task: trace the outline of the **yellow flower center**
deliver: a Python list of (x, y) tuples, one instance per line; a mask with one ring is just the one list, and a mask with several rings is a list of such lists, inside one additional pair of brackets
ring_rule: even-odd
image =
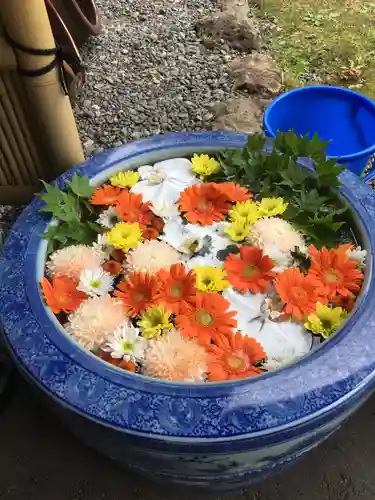
[(93, 280), (91, 281), (90, 282), (90, 287), (96, 289), (96, 288), (100, 288), (101, 284), (101, 281), (99, 280)]
[(215, 318), (209, 312), (205, 310), (200, 310), (202, 311), (197, 312), (196, 317), (197, 321), (202, 325), (204, 326), (208, 326), (214, 322)]
[(243, 272), (243, 276), (247, 278), (254, 275), (258, 270), (259, 269), (255, 266), (250, 264), (247, 264), (244, 268)]
[(246, 369), (247, 365), (247, 361), (242, 353), (237, 353), (233, 354), (227, 358), (227, 365), (230, 371), (238, 372), (239, 371), (243, 371)]
[(180, 297), (182, 293), (182, 288), (181, 284), (173, 284), (171, 287), (171, 295), (174, 297)]
[(122, 345), (121, 345), (123, 353), (124, 352), (132, 352), (134, 344), (134, 342), (130, 341), (123, 341)]
[(342, 278), (340, 273), (336, 270), (331, 268), (324, 273), (324, 277), (327, 283), (337, 283), (341, 282)]

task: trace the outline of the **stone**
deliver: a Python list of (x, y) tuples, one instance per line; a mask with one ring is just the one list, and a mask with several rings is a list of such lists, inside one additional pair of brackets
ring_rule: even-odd
[(268, 95), (272, 96), (276, 95), (281, 91), (282, 85), (282, 73), (271, 57), (265, 54), (255, 53), (245, 57), (238, 57), (227, 66), (230, 73), (234, 78), (236, 88), (242, 90), (246, 90), (251, 93), (258, 93), (262, 95)]
[(226, 12), (236, 16), (238, 19), (245, 20), (248, 18), (250, 10), (249, 8), (249, 4), (248, 0), (220, 0), (220, 8), (222, 12)]
[(262, 128), (262, 121), (264, 109), (268, 102), (264, 100), (248, 96), (250, 97), (242, 97), (214, 105), (211, 109), (215, 116), (215, 119), (212, 124), (212, 128), (218, 130), (228, 130), (249, 133), (261, 132)]
[(257, 26), (253, 20), (249, 18), (242, 18), (238, 16), (230, 11), (223, 11), (204, 18), (196, 24), (197, 34), (203, 39), (206, 47), (208, 47), (210, 39), (213, 47), (223, 39), (234, 49), (243, 52), (250, 52), (253, 50), (257, 50), (260, 46), (259, 31)]

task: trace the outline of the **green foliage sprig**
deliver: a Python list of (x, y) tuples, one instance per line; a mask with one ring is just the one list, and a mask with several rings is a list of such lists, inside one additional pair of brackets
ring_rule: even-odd
[(90, 244), (97, 239), (97, 234), (101, 232), (101, 227), (95, 222), (98, 217), (98, 210), (88, 202), (94, 190), (89, 182), (89, 178), (85, 176), (80, 177), (75, 173), (70, 181), (64, 180), (65, 186), (65, 190), (61, 190), (56, 183), (50, 184), (43, 182), (46, 191), (38, 195), (46, 204), (39, 210), (42, 212), (50, 213), (55, 220), (57, 224), (50, 224), (47, 231), (42, 237), (48, 240), (47, 254), (67, 245)]
[[(345, 167), (336, 163), (334, 159), (327, 159), (326, 150), (328, 143), (320, 141), (316, 134), (311, 140), (306, 136), (298, 138), (294, 132), (278, 133), (275, 139), (266, 139), (261, 133), (249, 136), (247, 145), (242, 149), (228, 150), (218, 155), (223, 170), (209, 180), (220, 181), (229, 180), (246, 187), (259, 198), (264, 197), (283, 197), (288, 203), (288, 208), (283, 217), (295, 224), (308, 238), (311, 242), (319, 246), (333, 246), (340, 241), (340, 230), (348, 221), (349, 207), (345, 200), (340, 196), (337, 188), (341, 185), (338, 176)], [(311, 158), (314, 167), (311, 171), (298, 164), (298, 158)]]

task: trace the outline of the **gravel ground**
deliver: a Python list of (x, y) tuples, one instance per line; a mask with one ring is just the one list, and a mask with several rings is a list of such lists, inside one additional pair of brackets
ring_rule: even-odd
[(168, 131), (208, 129), (212, 117), (210, 106), (236, 93), (226, 71), (226, 63), (238, 54), (227, 47), (224, 42), (214, 49), (207, 49), (197, 37), (194, 27), (198, 20), (215, 11), (216, 0), (156, 0), (152, 2), (141, 0), (98, 0), (97, 4), (103, 15), (104, 33), (98, 37), (92, 38), (82, 50), (82, 55), (87, 68), (87, 81), (79, 92), (76, 105), (76, 115), (79, 129), (86, 153), (91, 154), (108, 147), (118, 146), (127, 141)]

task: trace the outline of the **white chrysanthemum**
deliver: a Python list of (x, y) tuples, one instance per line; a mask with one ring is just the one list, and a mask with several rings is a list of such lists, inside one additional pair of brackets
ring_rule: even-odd
[(109, 207), (100, 213), (98, 220), (97, 218), (97, 223), (106, 228), (110, 229), (114, 227), (117, 223), (121, 221), (119, 217), (115, 207)]
[(112, 291), (113, 291), (113, 276), (101, 268), (95, 269), (85, 269), (81, 272), (80, 279), (77, 289), (83, 292), (92, 297), (97, 296), (102, 296)]
[(366, 259), (367, 253), (367, 251), (362, 249), (359, 245), (355, 248), (349, 249), (347, 253), (348, 258), (356, 261), (357, 262), (359, 267), (364, 267)]
[(149, 273), (153, 274), (163, 268), (167, 269), (174, 264), (182, 262), (180, 253), (165, 242), (154, 240), (150, 240), (139, 244), (137, 248), (131, 251), (127, 254), (126, 269), (132, 271)]
[(129, 322), (125, 322), (107, 339), (105, 344), (101, 348), (104, 352), (109, 352), (112, 358), (123, 359), (126, 361), (138, 362), (143, 360), (145, 349), (147, 345), (147, 340), (139, 334), (139, 329), (132, 326)]
[(67, 276), (78, 281), (81, 273), (85, 269), (94, 269), (100, 267), (106, 257), (102, 252), (92, 247), (85, 245), (74, 245), (63, 248), (52, 253), (46, 265), (49, 275)]
[(67, 332), (81, 345), (85, 348), (91, 350), (99, 348), (114, 331), (122, 324), (126, 321), (127, 317), (121, 300), (111, 298), (108, 294), (101, 297), (93, 297), (86, 300), (80, 305), (78, 309), (69, 315), (68, 321), (64, 326)]
[(144, 202), (149, 201), (155, 206), (173, 203), (177, 202), (180, 196), (180, 193), (190, 186), (200, 182), (192, 173), (191, 164), (189, 160), (182, 158), (176, 158), (159, 162), (152, 166), (145, 166), (139, 167), (138, 171), (142, 180), (132, 187), (131, 191), (137, 194), (142, 194)]
[(293, 264), (293, 260), (291, 253), (297, 246), (301, 252), (306, 253), (307, 251), (305, 243), (302, 234), (292, 226), (289, 222), (277, 217), (266, 217), (259, 220), (251, 226), (248, 240), (263, 249), (264, 253), (274, 260), (281, 269)]
[(97, 250), (105, 255), (107, 259), (115, 249), (115, 247), (109, 244), (107, 239), (107, 235), (105, 233), (103, 234), (98, 234), (97, 238), (97, 242), (94, 242), (92, 246)]
[(236, 317), (238, 324), (238, 329), (244, 335), (255, 338), (263, 347), (267, 354), (268, 366), (270, 370), (272, 365), (271, 361), (276, 359), (278, 367), (289, 365), (309, 352), (312, 346), (312, 335), (304, 329), (303, 325), (290, 321), (271, 321), (272, 313), (267, 305), (268, 301), (267, 297), (262, 294), (255, 294), (247, 293), (243, 295), (234, 291), (233, 289), (228, 289), (223, 292), (223, 296), (229, 301), (231, 305), (230, 309), (237, 312)]

